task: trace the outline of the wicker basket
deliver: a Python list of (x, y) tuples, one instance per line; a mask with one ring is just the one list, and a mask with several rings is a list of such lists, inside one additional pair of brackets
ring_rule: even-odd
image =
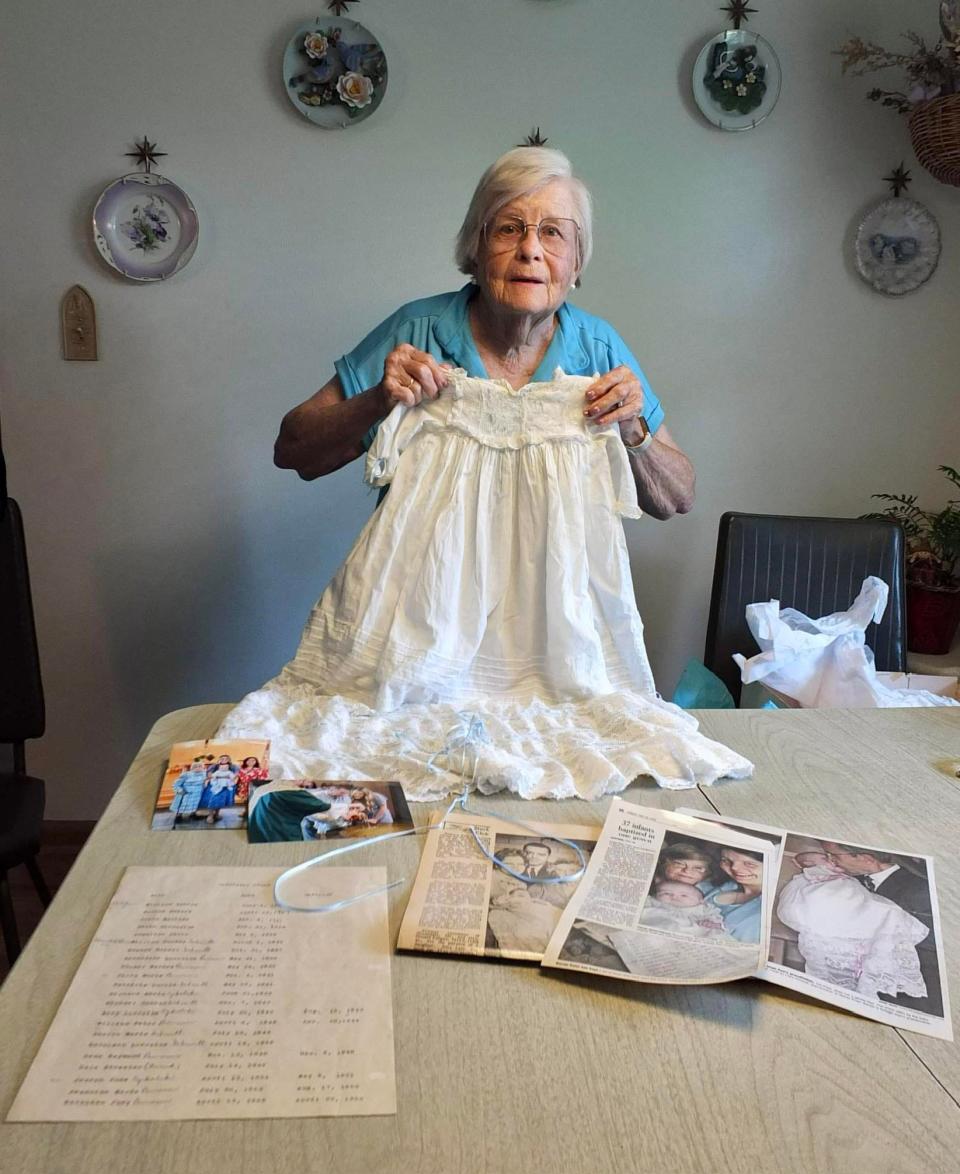
[(908, 124), (915, 153), (919, 162), (939, 181), (960, 187), (960, 93), (932, 99), (917, 106), (909, 116)]

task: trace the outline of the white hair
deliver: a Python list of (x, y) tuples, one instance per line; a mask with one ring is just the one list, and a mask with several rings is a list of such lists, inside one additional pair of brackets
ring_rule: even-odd
[(476, 275), (481, 236), (484, 224), (504, 206), (517, 198), (531, 194), (555, 179), (564, 180), (574, 202), (575, 218), (579, 226), (577, 269), (578, 281), (592, 254), (592, 203), (589, 191), (580, 179), (574, 176), (569, 159), (560, 151), (545, 147), (521, 146), (506, 152), (487, 169), (479, 181), (456, 239), (455, 260), (461, 271), (472, 276)]

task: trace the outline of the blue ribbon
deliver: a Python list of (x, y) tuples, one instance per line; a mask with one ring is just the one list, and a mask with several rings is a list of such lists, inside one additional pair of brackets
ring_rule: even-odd
[(573, 841), (560, 837), (546, 835), (531, 824), (485, 811), (469, 811), (466, 806), (470, 788), (475, 779), (479, 757), (475, 748), (489, 741), (481, 719), (475, 714), (460, 714), (460, 724), (448, 731), (445, 747), (431, 755), (427, 767), (435, 772), (434, 759), (454, 749), (461, 749), (461, 774), (465, 774), (467, 747), (474, 747), (473, 775), (461, 794), (455, 797), (440, 820), (427, 826), (394, 832), (344, 845), (285, 870), (275, 881), (273, 893), (275, 904), (283, 910), (297, 912), (334, 912), (365, 899), (388, 891), (405, 883), (406, 877), (331, 903), (309, 906), (294, 904), (285, 900), (280, 894), (281, 887), (288, 879), (310, 868), (351, 852), (373, 847), (404, 836), (425, 834), (443, 829), (449, 816), (458, 808), (466, 814), (490, 818), (530, 831), (542, 839), (549, 839), (569, 847), (576, 853), (580, 867), (572, 874), (560, 877), (532, 877), (519, 873), (502, 862), (484, 846), (474, 825), (466, 825), (483, 855), (508, 875), (526, 884), (569, 884), (579, 881), (586, 869), (586, 858), (580, 846)]

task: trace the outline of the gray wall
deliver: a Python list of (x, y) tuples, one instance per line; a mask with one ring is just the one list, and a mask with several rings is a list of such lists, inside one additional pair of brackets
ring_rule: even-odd
[[(598, 236), (579, 303), (612, 321), (633, 347), (664, 402), (670, 429), (699, 469), (699, 505), (685, 519), (628, 523), (638, 599), (660, 688), (669, 696), (684, 660), (702, 652), (717, 520), (725, 509), (848, 515), (867, 510), (872, 490), (917, 491), (935, 505), (947, 496), (935, 466), (958, 461), (960, 398), (957, 393), (960, 195), (914, 167), (913, 193), (939, 217), (945, 242), (939, 271), (923, 289), (900, 300), (878, 296), (859, 280), (849, 260), (851, 234), (863, 210), (886, 192), (879, 178), (910, 153), (905, 121), (863, 99), (872, 82), (843, 79), (831, 50), (853, 33), (893, 44), (904, 27), (936, 33), (935, 1), (797, 0), (762, 5), (750, 25), (774, 43), (784, 67), (784, 94), (770, 119), (753, 132), (726, 135), (705, 124), (689, 98), (689, 72), (700, 45), (727, 20), (714, 3), (653, 4), (652, 0), (425, 0), (403, 5), (370, 0), (352, 11), (377, 34), (389, 57), (389, 93), (376, 116), (346, 132), (324, 132), (299, 117), (285, 98), (279, 61), (288, 36), (313, 10), (235, 0), (169, 0), (164, 6), (106, 0), (36, 0), (7, 21), (2, 88), (4, 155), (0, 409), (12, 491), (25, 511), (49, 714), (48, 735), (31, 750), (30, 765), (48, 778), (51, 818), (96, 817), (155, 718), (176, 707), (237, 698), (273, 674), (292, 654), (306, 612), (348, 549), (373, 504), (357, 464), (312, 485), (272, 468), (271, 446), (281, 414), (328, 379), (334, 359), (404, 300), (460, 285), (450, 257), (454, 233), (481, 168), (535, 126), (568, 153), (596, 195)], [(145, 133), (169, 153), (160, 170), (190, 193), (201, 219), (197, 255), (170, 283), (139, 285), (113, 275), (91, 245), (90, 209), (106, 182), (132, 168), (122, 154)], [(101, 361), (67, 364), (59, 357), (58, 301), (74, 281), (90, 290), (99, 311)]]

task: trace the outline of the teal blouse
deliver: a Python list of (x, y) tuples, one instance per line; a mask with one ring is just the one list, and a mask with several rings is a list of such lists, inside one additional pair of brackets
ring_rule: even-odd
[[(352, 350), (334, 364), (345, 395), (349, 398), (377, 384), (382, 379), (385, 359), (398, 344), (407, 343), (434, 356), (437, 360), (465, 369), (472, 378), (488, 377), (475, 346), (469, 324), (468, 305), (477, 287), (469, 282), (458, 291), (441, 294), (407, 303), (374, 329)], [(632, 368), (644, 391), (644, 414), (651, 432), (656, 432), (664, 418), (663, 409), (640, 366), (617, 332), (606, 322), (566, 302), (558, 309), (558, 327), (531, 381), (549, 381), (558, 366), (568, 375), (588, 376), (609, 371), (622, 364)], [(375, 426), (366, 434), (364, 445), (369, 447), (376, 432)]]
[(726, 932), (736, 939), (746, 943), (759, 943), (760, 937), (761, 896), (757, 896), (744, 903), (731, 905), (718, 904), (715, 899), (719, 893), (732, 891), (739, 888), (735, 881), (730, 880), (715, 888), (706, 897), (706, 901), (720, 912)]

